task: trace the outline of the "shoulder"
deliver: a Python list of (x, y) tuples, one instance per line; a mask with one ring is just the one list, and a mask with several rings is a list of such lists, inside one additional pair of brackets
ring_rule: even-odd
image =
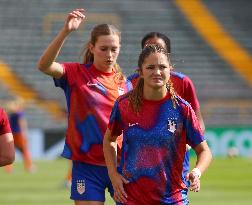
[(0, 111), (1, 117), (4, 111), (0, 106)]
[(7, 114), (4, 109), (0, 107), (0, 118), (2, 119), (7, 117)]
[(128, 80), (131, 81), (139, 78), (139, 73), (134, 73), (130, 75), (127, 77)]
[(171, 80), (176, 82), (179, 81), (185, 85), (194, 86), (192, 80), (189, 78), (190, 77), (182, 73), (172, 71), (171, 74)]
[(116, 103), (121, 104), (126, 103), (124, 102), (128, 102), (129, 94), (130, 96), (131, 91), (128, 92), (122, 95), (117, 98)]
[(24, 111), (20, 111), (16, 113), (17, 117), (21, 117), (19, 118), (24, 117), (25, 114)]
[(92, 66), (92, 64), (83, 64), (76, 62), (64, 62), (60, 64), (66, 69), (66, 70), (71, 69), (71, 71), (78, 70), (89, 70)]
[(176, 98), (180, 106), (185, 107), (191, 107), (191, 106), (189, 102), (182, 98), (178, 95), (177, 94)]
[(127, 77), (127, 80), (131, 82), (131, 83), (134, 88), (140, 76), (139, 73), (134, 73), (132, 74), (131, 75)]
[(173, 71), (171, 71), (171, 76), (172, 78), (176, 78), (183, 79), (189, 77), (184, 74), (179, 72)]

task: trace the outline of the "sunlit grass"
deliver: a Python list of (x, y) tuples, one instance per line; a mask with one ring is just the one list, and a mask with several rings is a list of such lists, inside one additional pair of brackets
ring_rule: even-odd
[[(3, 168), (0, 168), (0, 205), (70, 205), (74, 204), (69, 198), (69, 191), (64, 185), (64, 178), (70, 163), (66, 160), (59, 159), (54, 161), (39, 161), (35, 162), (38, 168), (37, 173), (30, 174), (24, 171), (22, 162), (15, 162), (14, 172), (10, 174), (6, 173)], [(251, 181), (252, 175), (252, 160), (239, 158), (231, 159), (226, 159), (218, 158), (213, 160), (211, 165), (205, 174), (201, 177), (201, 191), (198, 193), (189, 192), (189, 196), (191, 204), (196, 205), (225, 205), (246, 204), (250, 204), (252, 200), (252, 185)], [(113, 200), (107, 195), (106, 205), (110, 205), (114, 204)], [(191, 163), (194, 164), (194, 158)]]

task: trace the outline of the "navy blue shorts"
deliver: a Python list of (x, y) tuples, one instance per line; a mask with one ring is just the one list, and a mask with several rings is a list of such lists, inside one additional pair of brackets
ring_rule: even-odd
[(99, 166), (85, 163), (81, 162), (73, 162), (72, 173), (72, 177), (71, 194), (70, 198), (73, 200), (92, 201), (99, 201), (104, 202), (105, 200), (105, 189), (108, 188), (108, 190), (111, 196), (113, 196), (113, 189), (112, 184), (109, 178), (107, 168), (104, 166)]

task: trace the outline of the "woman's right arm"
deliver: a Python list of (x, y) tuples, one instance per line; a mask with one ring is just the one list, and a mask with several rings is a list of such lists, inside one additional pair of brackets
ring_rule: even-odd
[(0, 136), (0, 167), (3, 166), (14, 163), (15, 158), (15, 149), (13, 137), (12, 133), (6, 133), (1, 135)]
[(84, 10), (85, 9), (75, 9), (75, 10), (69, 13), (66, 19), (65, 23), (63, 27), (58, 34), (49, 45), (44, 52), (40, 58), (38, 62), (38, 69), (44, 73), (53, 77), (57, 78), (61, 78), (64, 73), (63, 67), (60, 63), (56, 62), (55, 61), (65, 41), (70, 33), (78, 28), (83, 19), (85, 19), (85, 15), (83, 14)]
[(123, 184), (128, 182), (124, 177), (117, 172), (116, 153), (117, 146), (116, 139), (118, 137), (112, 137), (111, 132), (108, 128), (104, 136), (103, 145), (103, 150), (106, 163), (108, 169), (108, 173), (113, 186), (114, 192), (114, 199), (118, 202), (122, 203), (126, 203), (127, 199), (127, 195), (124, 189)]

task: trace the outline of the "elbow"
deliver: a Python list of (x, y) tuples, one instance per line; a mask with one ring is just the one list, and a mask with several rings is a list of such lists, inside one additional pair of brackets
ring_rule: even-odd
[(210, 155), (209, 153), (210, 163), (212, 161), (213, 157), (211, 150), (209, 148)]
[(12, 164), (15, 160), (15, 153), (13, 153), (9, 155), (5, 157), (4, 156), (1, 160), (0, 158), (0, 166), (4, 166)]
[(9, 156), (8, 160), (8, 164), (12, 164), (15, 160), (15, 152), (10, 156)]
[(38, 70), (46, 74), (47, 74), (47, 73), (49, 70), (52, 63), (49, 63), (45, 58), (41, 57), (38, 62), (37, 65)]
[(44, 63), (40, 60), (39, 61), (37, 64), (37, 67), (39, 71), (44, 72), (45, 72), (47, 68)]

